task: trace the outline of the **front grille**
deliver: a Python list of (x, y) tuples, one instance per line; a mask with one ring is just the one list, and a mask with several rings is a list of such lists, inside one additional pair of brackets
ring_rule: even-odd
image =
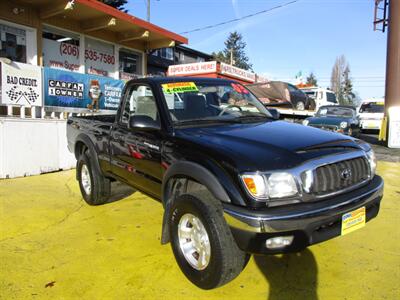
[(310, 125), (310, 126), (321, 129), (329, 131), (336, 131), (338, 130), (338, 126), (332, 125), (328, 125), (316, 124), (312, 124), (314, 125)]
[(352, 186), (368, 179), (370, 171), (366, 158), (362, 157), (346, 160), (318, 167), (315, 171), (314, 176), (314, 181), (312, 191), (315, 195), (321, 195), (341, 190)]

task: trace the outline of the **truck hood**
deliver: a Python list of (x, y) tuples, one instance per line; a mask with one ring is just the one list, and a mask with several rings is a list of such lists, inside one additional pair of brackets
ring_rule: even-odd
[(343, 135), (325, 131), (310, 127), (283, 121), (269, 121), (262, 123), (233, 124), (205, 127), (199, 127), (179, 129), (175, 132), (177, 138), (183, 139), (197, 144), (201, 155), (210, 154), (213, 159), (230, 163), (232, 166), (240, 171), (259, 170), (258, 171), (290, 168), (310, 159), (321, 156), (361, 148), (355, 139), (347, 137)]

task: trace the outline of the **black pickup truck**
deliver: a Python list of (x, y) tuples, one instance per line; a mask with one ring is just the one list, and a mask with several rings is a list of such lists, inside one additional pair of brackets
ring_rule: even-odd
[(306, 247), (350, 232), (361, 227), (378, 214), (380, 202), (383, 195), (383, 180), (375, 174), (376, 164), (374, 153), (367, 143), (335, 133), (278, 120), (277, 112), (266, 109), (258, 99), (242, 85), (230, 80), (205, 78), (166, 78), (133, 79), (127, 83), (116, 115), (97, 115), (69, 118), (67, 125), (68, 146), (77, 158), (77, 177), (83, 197), (88, 204), (97, 205), (108, 202), (111, 192), (110, 183), (116, 180), (125, 183), (162, 202), (164, 209), (162, 236), (162, 243), (170, 242), (177, 262), (188, 279), (203, 289), (211, 289), (228, 282), (237, 276), (245, 266), (251, 254), (270, 254), (300, 251)]

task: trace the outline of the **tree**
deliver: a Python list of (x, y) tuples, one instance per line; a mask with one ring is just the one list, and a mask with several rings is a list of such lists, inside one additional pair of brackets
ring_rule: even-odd
[(353, 86), (352, 81), (350, 77), (350, 68), (348, 64), (344, 55), (340, 55), (342, 56), (337, 57), (334, 65), (332, 70), (331, 79), (331, 90), (335, 93), (338, 100), (340, 104), (345, 105), (351, 105), (355, 96), (353, 90)]
[(230, 33), (225, 43), (225, 47), (223, 51), (213, 52), (212, 54), (216, 60), (227, 63), (246, 70), (252, 70), (252, 65), (249, 61), (249, 59), (245, 52), (246, 43), (243, 40), (243, 36), (236, 31)]
[(314, 73), (312, 71), (306, 79), (306, 84), (308, 85), (317, 86), (317, 79)]
[(350, 77), (350, 68), (348, 64), (347, 63), (343, 76), (343, 99), (346, 104), (351, 105), (353, 104), (353, 101), (355, 97), (355, 95), (353, 91), (353, 86), (352, 81)]
[(125, 4), (127, 4), (127, 0), (99, 0), (100, 2), (104, 2), (103, 3), (113, 7), (122, 11), (127, 12), (127, 11), (124, 7)]

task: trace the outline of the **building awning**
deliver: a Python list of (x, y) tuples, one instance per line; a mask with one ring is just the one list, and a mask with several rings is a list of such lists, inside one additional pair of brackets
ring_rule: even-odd
[(182, 36), (118, 10), (114, 8), (96, 0), (66, 0), (62, 1), (48, 0), (23, 0), (22, 2), (30, 5), (37, 10), (39, 17), (43, 23), (60, 27), (61, 28), (76, 31), (128, 46), (139, 46), (143, 49), (154, 49), (166, 47), (171, 47), (180, 44), (188, 44), (188, 39)]

